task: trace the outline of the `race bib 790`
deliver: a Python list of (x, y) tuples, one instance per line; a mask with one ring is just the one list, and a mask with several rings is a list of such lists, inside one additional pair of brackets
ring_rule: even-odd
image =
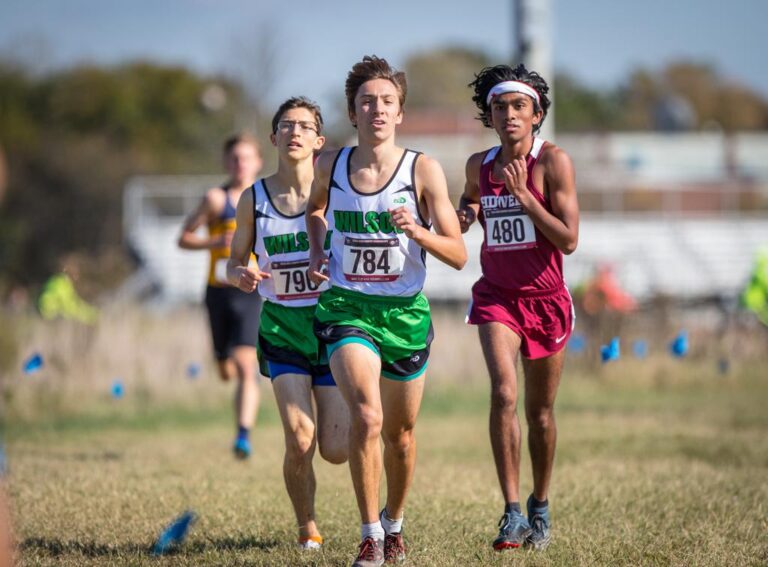
[(278, 300), (294, 300), (312, 298), (318, 297), (321, 292), (327, 289), (328, 285), (325, 281), (320, 284), (314, 284), (308, 276), (309, 260), (296, 260), (294, 261), (271, 262), (271, 269), (274, 285), (275, 295)]

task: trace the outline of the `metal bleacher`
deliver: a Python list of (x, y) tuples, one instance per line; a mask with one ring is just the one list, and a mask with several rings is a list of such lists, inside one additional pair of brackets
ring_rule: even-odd
[[(564, 259), (566, 282), (572, 287), (589, 278), (601, 263), (610, 263), (624, 288), (640, 300), (659, 293), (681, 298), (694, 298), (737, 294), (748, 278), (757, 247), (768, 244), (768, 219), (764, 216), (726, 215), (688, 216), (680, 215), (601, 213), (583, 213), (581, 217), (579, 246), (574, 254)], [(143, 263), (142, 271), (160, 292), (156, 300), (162, 303), (197, 302), (203, 295), (208, 258), (205, 252), (180, 250), (176, 244), (185, 215), (196, 206), (205, 190), (222, 180), (216, 176), (147, 176), (131, 179), (124, 196), (126, 238)], [(479, 251), (483, 233), (476, 224), (465, 236), (469, 257), (466, 267), (458, 272), (429, 256), (425, 293), (434, 300), (463, 301), (469, 298), (470, 288), (480, 275)]]
[(141, 260), (141, 271), (146, 279), (152, 282), (160, 294), (154, 299), (161, 303), (197, 302), (202, 300), (208, 268), (208, 255), (203, 251), (189, 251), (178, 248), (177, 242), (185, 216), (194, 209), (207, 189), (221, 183), (221, 176), (137, 176), (130, 180), (124, 193), (124, 232), (129, 245)]
[(691, 298), (735, 294), (742, 288), (748, 278), (757, 247), (768, 243), (768, 219), (739, 216), (707, 217), (659, 217), (655, 215), (608, 217), (604, 215), (582, 215), (580, 229), (580, 241), (577, 253), (565, 260), (566, 280), (575, 283), (587, 278), (597, 265), (604, 263), (612, 264), (619, 279), (629, 292), (639, 298), (660, 294), (684, 298)]
[[(575, 286), (591, 277), (596, 267), (605, 263), (610, 264), (627, 291), (640, 300), (660, 293), (686, 299), (736, 294), (742, 289), (748, 278), (756, 251), (762, 245), (768, 245), (768, 219), (738, 216), (681, 218), (652, 215), (633, 215), (581, 214), (579, 247), (574, 254), (565, 257), (564, 266), (566, 280), (569, 285)], [(429, 297), (454, 300), (468, 297), (468, 290), (480, 274), (479, 251), (483, 234), (477, 225), (464, 236), (470, 258), (464, 270), (459, 273), (430, 257), (428, 261), (428, 275), (425, 290)]]

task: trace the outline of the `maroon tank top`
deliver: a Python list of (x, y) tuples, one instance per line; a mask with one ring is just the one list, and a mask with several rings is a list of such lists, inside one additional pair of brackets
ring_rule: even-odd
[[(562, 263), (562, 254), (535, 226), (515, 197), (508, 192), (503, 181), (493, 178), (493, 164), (501, 148), (497, 146), (487, 151), (481, 166), (479, 184), (481, 204), (479, 218), (484, 230), (484, 239), (481, 249), (481, 265), (483, 276), (494, 285), (519, 293), (538, 292), (559, 289), (564, 285)], [(528, 181), (527, 187), (531, 194), (551, 213), (551, 203), (533, 183), (532, 171), (541, 154), (546, 141), (534, 137), (533, 147), (527, 158)]]

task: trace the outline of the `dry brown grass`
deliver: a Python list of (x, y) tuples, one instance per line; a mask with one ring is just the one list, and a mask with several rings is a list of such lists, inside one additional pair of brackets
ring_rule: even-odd
[[(8, 481), (22, 565), (348, 565), (358, 537), (358, 522), (348, 470), (317, 461), (318, 515), (327, 544), (323, 554), (306, 557), (293, 550), (294, 524), (281, 476), (282, 436), (267, 383), (260, 422), (254, 433), (255, 457), (248, 463), (236, 463), (229, 454), (231, 388), (218, 383), (211, 367), (205, 318), (198, 308), (155, 314), (128, 308), (105, 314), (96, 330), (24, 319), (15, 329), (22, 348), (4, 384), (10, 395), (6, 442), (11, 472)], [(487, 435), (488, 386), (475, 330), (462, 324), (461, 311), (435, 310), (436, 333), (424, 406), (418, 427), (419, 461), (408, 508), (406, 529), (412, 565), (712, 565), (763, 565), (768, 563), (767, 513), (768, 439), (766, 360), (746, 355), (734, 360), (727, 374), (718, 372), (719, 351), (702, 347), (706, 332), (694, 336), (691, 358), (674, 360), (661, 350), (667, 337), (654, 337), (660, 347), (645, 361), (625, 353), (619, 362), (597, 366), (585, 355), (569, 357), (557, 405), (559, 442), (553, 487), (554, 543), (546, 553), (495, 554), (489, 547), (502, 506)], [(187, 507), (201, 516), (184, 547), (168, 558), (152, 558), (146, 551), (163, 526)], [(17, 368), (31, 350), (40, 350), (49, 362), (42, 372), (26, 377)], [(112, 400), (108, 388), (117, 375), (126, 383), (125, 399)], [(531, 491), (530, 464), (524, 456), (521, 493)], [(202, 376), (193, 382), (185, 374), (189, 362), (203, 363)]]

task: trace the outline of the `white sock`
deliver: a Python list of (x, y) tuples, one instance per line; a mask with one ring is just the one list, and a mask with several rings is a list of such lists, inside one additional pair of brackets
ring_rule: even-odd
[(386, 508), (381, 511), (380, 516), (380, 521), (383, 528), (386, 534), (389, 535), (400, 533), (402, 530), (402, 526), (404, 517), (397, 519), (392, 519), (388, 517)]
[(363, 540), (368, 537), (372, 537), (378, 540), (384, 540), (385, 534), (384, 530), (380, 521), (378, 521), (368, 524), (362, 524), (361, 529), (361, 539)]

